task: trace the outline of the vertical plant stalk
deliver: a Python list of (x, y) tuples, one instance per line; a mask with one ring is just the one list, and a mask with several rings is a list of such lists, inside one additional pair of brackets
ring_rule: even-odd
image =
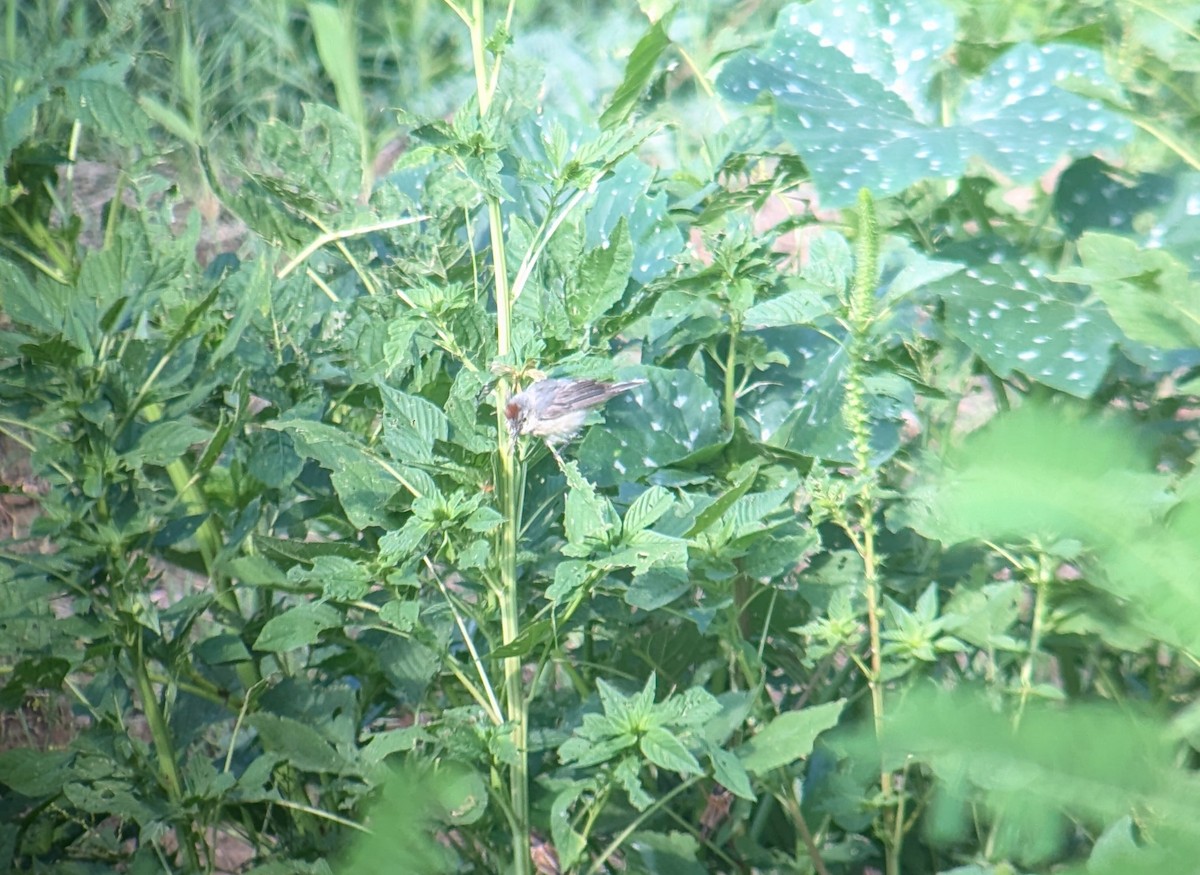
[[(869, 337), (875, 313), (879, 245), (877, 221), (872, 197), (865, 188), (858, 194), (859, 232), (856, 248), (856, 273), (847, 303), (848, 357), (849, 363), (843, 411), (844, 420), (851, 434), (851, 449), (860, 481), (855, 502), (861, 534), (853, 540), (864, 563), (863, 584), (867, 608), (869, 643), (869, 668), (867, 678), (871, 701), (874, 728), (877, 739), (882, 735), (885, 710), (883, 686), (880, 626), (879, 558), (876, 551), (877, 472), (871, 460), (871, 427), (865, 385), (866, 364), (870, 356)], [(904, 817), (901, 800), (885, 816), (885, 868), (888, 875), (898, 875), (903, 837)], [(893, 775), (880, 763), (880, 786), (885, 803), (893, 800), (895, 791)]]
[(732, 433), (735, 424), (737, 389), (736, 375), (737, 351), (737, 344), (741, 329), (741, 322), (739, 318), (734, 316), (731, 321), (729, 336), (729, 348), (727, 352), (724, 373), (722, 421), (722, 427), (725, 432)]
[[(127, 649), (147, 724), (152, 737), (160, 772), (169, 798), (177, 809), (181, 809), (184, 795), (184, 784), (178, 765), (177, 755), (166, 720), (151, 679), (143, 648), (143, 630), (135, 625), (131, 633), (137, 638), (128, 644)], [(181, 832), (177, 839), (193, 871), (201, 871), (197, 848), (197, 836), (193, 834), (193, 824), (181, 820), (177, 825)]]
[[(499, 536), (498, 553), (502, 644), (507, 645), (516, 640), (520, 632), (521, 607), (517, 583), (517, 547), (521, 521), (523, 481), (504, 413), (510, 390), (506, 377), (498, 382), (496, 408), (499, 469), (498, 492), (505, 520)], [(505, 712), (512, 734), (515, 755), (509, 769), (513, 865), (511, 871), (516, 875), (531, 875), (528, 754), (528, 707), (521, 675), (522, 667), (520, 656), (508, 656), (503, 661)], [(500, 201), (489, 195), (487, 202), (497, 318), (497, 347), (499, 358), (504, 359), (511, 351), (512, 290), (509, 286)], [(484, 42), (484, 0), (474, 0), (468, 23), (481, 121), (487, 117), (494, 89), (487, 72)], [(499, 74), (498, 64), (492, 71), (493, 81)]]

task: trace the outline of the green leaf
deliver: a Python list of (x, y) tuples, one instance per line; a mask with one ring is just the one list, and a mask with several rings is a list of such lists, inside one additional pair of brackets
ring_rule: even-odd
[(295, 419), (267, 423), (265, 427), (285, 431), (292, 437), (298, 452), (316, 461), (331, 472), (331, 480), (350, 522), (358, 528), (366, 528), (375, 525), (386, 527), (391, 520), (384, 507), (403, 484), (403, 476), (393, 468), (387, 466), (343, 430), (319, 422)]
[(695, 585), (684, 568), (662, 568), (648, 571), (635, 577), (626, 591), (624, 597), (626, 604), (641, 610), (652, 611), (664, 607), (691, 590)]
[(696, 860), (700, 849), (695, 836), (682, 832), (660, 833), (641, 831), (630, 837), (627, 842), (631, 854), (635, 855), (639, 864), (638, 871), (660, 875), (705, 875), (711, 870)]
[(673, 733), (661, 727), (651, 727), (640, 736), (639, 747), (644, 756), (652, 763), (660, 767), (684, 775), (703, 773), (703, 769), (695, 758)]
[(623, 537), (627, 537), (649, 527), (673, 507), (675, 501), (670, 492), (664, 488), (656, 485), (651, 487), (640, 494), (628, 508), (622, 522)]
[[(1058, 853), (1065, 816), (1107, 823), (1127, 814), (1140, 800), (1157, 799), (1159, 824), (1171, 833), (1170, 823), (1193, 832), (1200, 803), (1193, 787), (1181, 793), (1171, 752), (1173, 745), (1160, 723), (1125, 707), (1106, 703), (1027, 703), (1019, 727), (984, 694), (972, 689), (915, 689), (887, 714), (881, 751), (886, 763), (915, 760), (929, 764), (938, 778), (937, 801), (928, 822), (933, 835), (943, 839), (956, 835), (962, 812), (986, 805), (1001, 826), (996, 836), (998, 854), (1031, 864)], [(879, 756), (871, 729), (863, 728), (854, 753)]]
[(785, 712), (776, 717), (762, 730), (739, 748), (736, 752), (744, 768), (753, 774), (762, 774), (787, 765), (810, 754), (817, 736), (822, 732), (836, 725), (847, 701), (838, 701), (797, 711)]
[(611, 129), (628, 118), (653, 75), (658, 61), (664, 51), (672, 43), (666, 32), (670, 15), (654, 23), (641, 38), (630, 55), (622, 81), (618, 86), (609, 104), (602, 113), (599, 120), (600, 127), (605, 130)]
[(577, 464), (572, 462), (566, 465), (564, 470), (567, 480), (568, 488), (564, 521), (564, 528), (568, 543), (572, 549), (571, 555), (584, 556), (616, 535), (619, 525), (619, 519), (611, 503), (597, 492), (594, 486), (581, 476)]
[(60, 792), (64, 783), (73, 777), (69, 767), (76, 755), (71, 751), (41, 751), (25, 748), (16, 748), (0, 752), (0, 783), (17, 793), (30, 798), (53, 796)]
[(490, 652), (490, 656), (496, 659), (526, 656), (554, 635), (555, 631), (554, 625), (548, 618), (525, 624), (518, 635), (505, 645), (498, 646)]
[(633, 265), (633, 247), (630, 239), (627, 219), (621, 217), (606, 241), (582, 256), (579, 265), (577, 282), (568, 284), (565, 302), (567, 315), (573, 327), (577, 329), (589, 327), (607, 313), (624, 295)]
[(673, 270), (675, 256), (684, 249), (684, 239), (669, 211), (668, 199), (663, 191), (653, 192), (651, 187), (654, 171), (634, 156), (623, 158), (597, 185), (591, 208), (586, 215), (587, 242), (590, 247), (603, 246), (609, 243), (618, 225), (623, 221), (627, 222), (634, 249), (632, 277), (636, 282), (644, 284)]
[(603, 410), (608, 427), (590, 429), (581, 444), (579, 451), (580, 466), (589, 480), (602, 487), (632, 481), (669, 466), (697, 452), (721, 445), (725, 439), (721, 429), (719, 407), (715, 394), (705, 382), (691, 372), (644, 368), (638, 372), (650, 383), (612, 400)]
[(579, 859), (586, 846), (586, 837), (576, 829), (570, 814), (571, 808), (584, 792), (589, 789), (589, 784), (583, 781), (571, 781), (557, 793), (551, 805), (550, 814), (551, 839), (558, 854), (560, 865), (564, 871), (570, 870)]
[(315, 558), (311, 569), (305, 570), (294, 568), (289, 574), (289, 579), (299, 582), (311, 581), (321, 587), (323, 598), (342, 601), (353, 601), (363, 598), (369, 590), (373, 579), (372, 571), (363, 564), (339, 556), (320, 556)]
[(817, 287), (809, 287), (786, 292), (782, 295), (756, 304), (748, 309), (744, 315), (744, 324), (750, 330), (791, 325), (812, 325), (814, 321), (830, 312), (831, 304)]
[(1118, 422), (1087, 421), (1080, 410), (1031, 404), (996, 419), (967, 438), (949, 458), (947, 467), (930, 492), (921, 495), (922, 515), (911, 521), (925, 536), (951, 543), (972, 539), (1001, 541), (1035, 536), (1052, 541), (1066, 537), (1103, 545), (1119, 540), (1151, 523), (1156, 507), (1164, 508), (1163, 484), (1152, 473), (1150, 462), (1136, 431)]
[(747, 771), (739, 758), (731, 752), (717, 747), (710, 747), (707, 751), (714, 768), (714, 778), (723, 786), (735, 795), (749, 801), (755, 801), (756, 797), (753, 791)]
[(718, 496), (712, 503), (697, 515), (694, 523), (687, 533), (687, 538), (694, 538), (709, 529), (726, 514), (729, 510), (750, 488), (757, 477), (761, 462), (755, 461), (737, 482)]
[(928, 84), (938, 78), (955, 38), (955, 24), (947, 7), (933, 0), (897, 4), (818, 0), (804, 5), (792, 4), (781, 12), (768, 49), (756, 56), (743, 52), (726, 63), (718, 79), (718, 89), (732, 100), (748, 104), (770, 94), (774, 124), (804, 160), (826, 207), (849, 206), (864, 187), (880, 195), (895, 194), (924, 179), (952, 179), (962, 175), (973, 157), (981, 157), (1002, 174), (1017, 181), (1033, 181), (1063, 154), (1086, 154), (1131, 137), (1131, 126), (1096, 100), (1065, 91), (1061, 84), (1071, 78), (1102, 91), (1113, 92), (1100, 53), (1063, 43), (1014, 45), (968, 86), (956, 108), (941, 106)]
[(1100, 385), (1112, 361), (1111, 348), (1121, 335), (1101, 306), (1070, 287), (1052, 284), (1015, 258), (968, 265), (965, 270), (929, 285), (929, 289), (944, 297), (947, 328), (981, 358), (1002, 379), (1018, 371), (1036, 382), (1080, 398), (1089, 398)]
[(144, 432), (135, 448), (124, 455), (133, 464), (146, 464), (160, 466), (165, 466), (179, 460), (191, 446), (205, 442), (211, 437), (210, 431), (175, 420), (153, 424)]
[(365, 109), (358, 69), (359, 56), (356, 37), (356, 23), (351, 7), (319, 2), (310, 2), (307, 7), (318, 52), (322, 65), (332, 81), (340, 110), (353, 120), (361, 131), (365, 131)]
[(1167, 252), (1159, 249), (1143, 249), (1132, 240), (1114, 235), (1088, 232), (1079, 240), (1078, 249), (1081, 266), (1066, 269), (1053, 277), (1055, 281), (1087, 284), (1104, 301), (1112, 318), (1127, 336), (1134, 340), (1166, 349), (1194, 348), (1200, 346), (1200, 285), (1190, 280), (1187, 267)]
[(591, 566), (585, 561), (567, 559), (559, 562), (555, 565), (554, 581), (546, 590), (545, 597), (552, 602), (560, 604), (569, 599), (577, 589), (585, 583), (591, 573)]
[(639, 761), (633, 757), (626, 757), (619, 762), (613, 771), (613, 778), (626, 792), (633, 807), (640, 811), (644, 811), (653, 804), (654, 799), (646, 790), (642, 783), (640, 774), (641, 770)]
[(383, 605), (378, 612), (381, 620), (403, 632), (410, 632), (415, 628), (419, 615), (419, 605), (416, 601), (395, 599)]
[(316, 643), (324, 630), (342, 626), (342, 616), (330, 605), (315, 603), (305, 603), (289, 609), (267, 621), (254, 644), (254, 648), (261, 651), (284, 652)]
[(126, 85), (93, 78), (78, 78), (65, 83), (65, 96), (71, 111), (81, 120), (97, 127), (106, 135), (126, 146), (150, 147), (149, 120)]
[(291, 484), (302, 471), (305, 462), (295, 451), (291, 437), (286, 432), (265, 430), (250, 434), (248, 445), (247, 472), (268, 487), (279, 489)]
[(260, 743), (266, 751), (282, 755), (289, 764), (303, 771), (322, 773), (341, 773), (347, 770), (348, 763), (317, 731), (305, 723), (286, 717), (264, 712), (249, 715), (246, 719), (246, 724), (257, 731)]
[[(764, 329), (755, 335), (770, 349), (787, 350), (787, 363), (769, 365), (758, 374), (758, 384), (739, 399), (739, 415), (751, 436), (768, 444), (809, 457), (848, 463), (854, 461), (843, 413), (848, 363), (846, 343), (831, 332), (800, 326)], [(912, 385), (893, 372), (875, 371), (866, 379), (867, 410), (871, 420), (871, 445), (873, 461), (878, 464), (890, 458), (900, 446), (900, 430), (906, 414), (914, 406)]]
[(442, 410), (425, 399), (402, 392), (380, 381), (377, 384), (384, 404), (383, 439), (392, 458), (401, 463), (430, 462), (434, 460), (433, 449), (435, 442), (448, 440), (449, 422)]

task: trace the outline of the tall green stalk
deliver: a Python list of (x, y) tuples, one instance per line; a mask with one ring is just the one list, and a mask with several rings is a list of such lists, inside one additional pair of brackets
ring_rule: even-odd
[[(880, 615), (880, 561), (876, 547), (876, 513), (878, 509), (878, 490), (877, 473), (871, 458), (871, 423), (867, 403), (865, 380), (870, 351), (870, 333), (875, 314), (879, 244), (876, 214), (870, 193), (864, 189), (859, 196), (859, 234), (856, 249), (856, 274), (847, 302), (848, 362), (843, 418), (851, 434), (851, 447), (859, 481), (855, 502), (857, 532), (846, 528), (863, 562), (863, 589), (867, 607), (869, 654), (865, 673), (870, 694), (874, 727), (877, 737), (882, 733), (885, 710), (882, 670)], [(904, 831), (903, 798), (896, 800), (893, 775), (881, 764), (880, 785), (884, 801), (895, 805), (886, 812), (884, 825), (885, 867), (887, 875), (898, 875)]]
[[(505, 521), (498, 539), (499, 593), (502, 644), (507, 645), (516, 640), (520, 632), (521, 605), (518, 593), (517, 566), (517, 548), (521, 522), (523, 479), (520, 462), (515, 455), (504, 412), (511, 388), (503, 378), (497, 387), (497, 446), (499, 462), (498, 492)], [(515, 751), (509, 770), (513, 866), (511, 871), (517, 875), (531, 875), (528, 752), (528, 706), (521, 674), (522, 664), (519, 656), (508, 656), (503, 661), (505, 712)], [(487, 202), (497, 318), (497, 351), (502, 360), (511, 350), (512, 289), (509, 285), (500, 201), (489, 195)], [(486, 118), (490, 107), (498, 65), (489, 74), (485, 55), (484, 0), (473, 0), (471, 15), (463, 17), (469, 28), (481, 121)]]

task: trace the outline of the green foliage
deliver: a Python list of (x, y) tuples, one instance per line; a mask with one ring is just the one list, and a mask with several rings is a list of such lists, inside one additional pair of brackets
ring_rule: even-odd
[[(518, 4), (513, 18), (476, 20), (465, 3), (9, 4), (0, 77), (0, 436), (5, 442), (0, 593), (0, 870), (216, 872), (235, 845), (248, 872), (932, 872), (1184, 872), (1200, 851), (1195, 770), (1199, 520), (1193, 421), (1200, 246), (1193, 153), (1195, 53), (1183, 29), (1142, 8), (1118, 14), (1097, 4), (965, 3), (643, 4), (644, 16), (595, 5)], [(645, 381), (593, 413), (578, 439), (548, 454), (534, 438), (510, 439), (503, 401), (540, 374)]]
[(1020, 182), (1034, 179), (1065, 154), (1082, 154), (1130, 137), (1130, 128), (1097, 100), (1064, 90), (1064, 79), (1098, 94), (1113, 91), (1098, 53), (1066, 44), (1036, 46), (1026, 43), (1013, 46), (968, 83), (959, 81), (945, 60), (955, 36), (951, 13), (937, 1), (903, 4), (865, 4), (826, 0), (784, 8), (765, 55), (741, 55), (723, 69), (719, 85), (732, 100), (754, 102), (763, 92), (773, 96), (773, 122), (803, 158), (824, 201), (829, 206), (848, 206), (861, 186), (882, 194), (895, 194), (924, 179), (955, 179), (963, 174), (971, 157), (983, 158), (997, 172)]

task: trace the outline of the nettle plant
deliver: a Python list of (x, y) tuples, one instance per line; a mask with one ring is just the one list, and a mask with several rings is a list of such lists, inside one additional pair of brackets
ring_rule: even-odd
[[(1169, 871), (1196, 857), (1197, 788), (1186, 769), (1196, 716), (1178, 705), (1195, 684), (1193, 435), (1172, 418), (1185, 397), (1160, 378), (1197, 364), (1186, 177), (1174, 195), (1117, 177), (1092, 154), (1131, 135), (1098, 51), (1064, 43), (989, 46), (973, 69), (950, 62), (956, 23), (939, 5), (823, 2), (786, 7), (763, 47), (728, 56), (713, 88), (663, 20), (647, 29), (595, 125), (538, 104), (538, 76), (508, 56), (507, 33), (460, 9), (477, 74), (475, 98), (448, 119), (413, 121), (405, 149), (387, 166), (372, 156), (352, 16), (314, 4), (309, 16), (339, 107), (306, 103), (298, 123), (264, 122), (253, 155), (212, 155), (197, 125), (155, 100), (141, 106), (192, 150), (216, 198), (251, 231), (240, 251), (197, 264), (198, 220), (172, 231), (175, 197), (149, 157), (129, 174), (138, 209), (108, 210), (97, 249), (54, 237), (44, 186), (5, 189), (3, 428), (47, 485), (33, 533), (46, 549), (12, 544), (0, 569), (6, 709), (45, 689), (65, 692), (84, 724), (66, 749), (20, 746), (0, 752), (0, 852), (9, 868), (37, 871), (215, 871), (236, 842), (255, 872), (1005, 872), (1085, 863), (1089, 872)], [(535, 441), (510, 442), (503, 403), (538, 373), (647, 381), (609, 403), (560, 464)], [(656, 170), (639, 158), (673, 108), (668, 58), (686, 58), (703, 106), (753, 104), (676, 171)], [(73, 124), (154, 153), (145, 118), (128, 112), (77, 113)], [(38, 92), (42, 109), (83, 87), (114, 99), (123, 70), (59, 69), (65, 88)], [(1024, 211), (997, 196), (1075, 156), (1054, 192)], [(1020, 408), (959, 444), (960, 404)], [(1150, 424), (1096, 426), (1084, 412), (1117, 401)], [(8, 129), (37, 137), (28, 108), (6, 89)], [(1177, 221), (1139, 238), (1132, 215), (1153, 205)], [(812, 190), (836, 213), (819, 220), (797, 195)], [(777, 202), (795, 213), (764, 231), (759, 220)]]

